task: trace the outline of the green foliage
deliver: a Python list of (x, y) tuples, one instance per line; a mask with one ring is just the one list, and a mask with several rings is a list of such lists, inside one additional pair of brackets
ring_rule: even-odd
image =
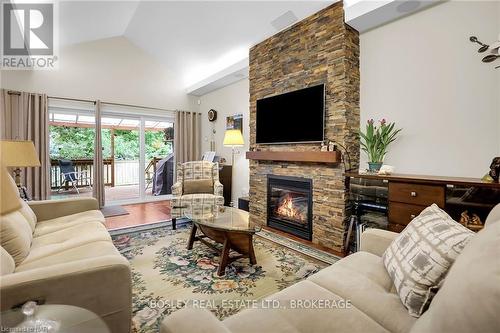
[(384, 158), (387, 153), (389, 145), (394, 141), (395, 141), (397, 136), (402, 129), (395, 129), (395, 123), (389, 123), (387, 124), (385, 119), (380, 120), (380, 127), (374, 126), (374, 121), (372, 119), (367, 122), (366, 129), (366, 133), (363, 133), (360, 129), (359, 133), (361, 138), (361, 148), (368, 156), (370, 162), (383, 162)]
[[(50, 126), (50, 157), (54, 159), (93, 159), (94, 155), (94, 144), (95, 130), (90, 128), (55, 126)], [(140, 151), (139, 142), (139, 130), (114, 130), (115, 154), (115, 159), (120, 160), (138, 160)], [(173, 151), (172, 143), (169, 141), (165, 141), (165, 135), (163, 131), (146, 131), (145, 134), (146, 161), (156, 157), (163, 158)], [(102, 134), (103, 154), (104, 158), (111, 158), (111, 129), (103, 129)]]
[(78, 158), (87, 159), (92, 159), (94, 155), (94, 142), (95, 130), (92, 128), (82, 128), (58, 126), (50, 126), (49, 132), (50, 142), (49, 152), (51, 158), (78, 159)]

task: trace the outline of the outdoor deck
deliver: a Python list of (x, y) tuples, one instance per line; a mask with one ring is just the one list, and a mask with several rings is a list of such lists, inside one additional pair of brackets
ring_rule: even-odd
[[(112, 202), (117, 201), (139, 199), (138, 185), (121, 185), (113, 187), (105, 186), (105, 198), (107, 202)], [(54, 188), (51, 192), (51, 199), (62, 199), (74, 197), (92, 197), (92, 189), (85, 187), (78, 188), (80, 192), (79, 194), (72, 188), (68, 189), (67, 191), (63, 189), (58, 193)], [(150, 187), (145, 193), (146, 200), (150, 198), (154, 197), (151, 191)]]
[[(117, 201), (134, 200), (140, 198), (139, 179), (139, 173), (144, 170), (146, 181), (149, 185), (145, 192), (145, 199), (147, 200), (153, 197), (151, 181), (156, 171), (156, 165), (160, 159), (158, 158), (152, 158), (144, 168), (140, 168), (139, 161), (130, 160), (118, 161), (107, 159), (103, 161), (104, 167), (105, 199), (107, 203)], [(92, 197), (92, 190), (88, 185), (93, 185), (93, 159), (86, 159), (72, 160), (72, 163), (77, 173), (81, 175), (76, 183), (79, 193), (69, 184), (64, 184), (58, 193), (62, 181), (61, 172), (57, 160), (53, 159), (51, 162), (51, 199), (62, 199), (72, 197)]]

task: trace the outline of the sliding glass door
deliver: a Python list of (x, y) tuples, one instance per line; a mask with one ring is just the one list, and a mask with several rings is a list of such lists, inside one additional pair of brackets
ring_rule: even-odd
[(140, 108), (119, 106), (111, 104), (103, 104), (102, 113), (102, 124), (103, 154), (105, 162), (111, 164), (112, 182), (105, 187), (105, 197), (106, 205), (121, 204), (166, 199), (166, 195), (170, 195), (173, 178), (173, 117), (148, 114), (147, 110)]
[(53, 199), (81, 196), (93, 196), (93, 186), (104, 185), (105, 205), (121, 204), (165, 199), (170, 195), (173, 182), (174, 163), (173, 144), (173, 115), (167, 111), (124, 106), (102, 103), (101, 112), (101, 125), (103, 160), (103, 178), (101, 182), (94, 182), (94, 151), (96, 127), (95, 122), (95, 103), (71, 100), (49, 99), (49, 124), (51, 168), (51, 194)]
[(61, 199), (79, 196), (88, 197), (92, 197), (93, 175), (94, 146), (95, 130), (94, 103), (56, 100), (49, 100), (49, 142), (51, 193), (51, 199)]
[(129, 116), (121, 116), (103, 113), (101, 118), (104, 170), (104, 177), (109, 180), (105, 183), (105, 197), (106, 203), (110, 203), (128, 201), (136, 201), (141, 199), (141, 146), (140, 142), (141, 132), (141, 122), (140, 118)]

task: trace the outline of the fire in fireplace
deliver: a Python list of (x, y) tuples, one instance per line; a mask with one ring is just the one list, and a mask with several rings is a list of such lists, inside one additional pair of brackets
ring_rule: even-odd
[(303, 199), (307, 199), (299, 194), (298, 196), (286, 190), (281, 190), (282, 193), (286, 193), (283, 197), (279, 199), (279, 203), (276, 207), (275, 214), (279, 217), (300, 223), (307, 223), (307, 202)]
[(268, 220), (267, 222), (268, 226), (288, 232), (305, 239), (312, 240), (312, 182), (310, 179), (294, 177), (268, 175)]

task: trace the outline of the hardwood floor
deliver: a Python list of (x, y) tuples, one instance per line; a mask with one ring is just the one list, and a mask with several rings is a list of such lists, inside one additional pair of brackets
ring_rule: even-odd
[(163, 221), (171, 219), (171, 215), (170, 200), (166, 200), (164, 201), (159, 201), (139, 204), (123, 205), (122, 207), (130, 213), (127, 215), (115, 216), (106, 218), (105, 222), (107, 229), (114, 229), (146, 224)]

